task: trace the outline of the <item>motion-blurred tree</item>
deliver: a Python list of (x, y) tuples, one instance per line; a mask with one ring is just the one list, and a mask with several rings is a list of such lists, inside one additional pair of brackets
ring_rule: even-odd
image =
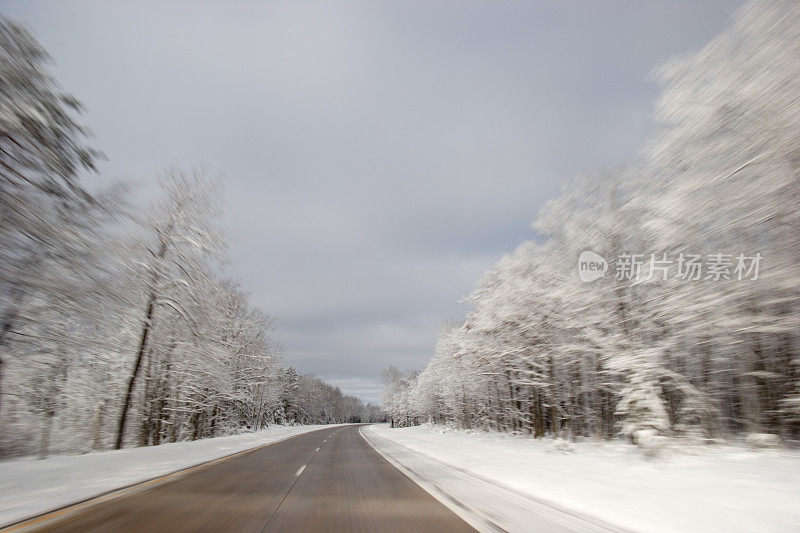
[(85, 144), (89, 130), (75, 119), (82, 110), (80, 102), (62, 90), (47, 68), (50, 56), (26, 29), (13, 21), (0, 17), (0, 351), (0, 377), (13, 343), (38, 343), (38, 349), (42, 348), (42, 339), (24, 327), (44, 320), (41, 314), (57, 301), (63, 310), (71, 305), (77, 308), (85, 306), (87, 292), (98, 288), (89, 286), (96, 276), (103, 218), (111, 217), (110, 203), (88, 193), (80, 183), (81, 171), (95, 171), (95, 160), (101, 155)]

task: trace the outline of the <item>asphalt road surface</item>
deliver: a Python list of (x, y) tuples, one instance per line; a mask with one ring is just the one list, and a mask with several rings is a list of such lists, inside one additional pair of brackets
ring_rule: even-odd
[(385, 460), (367, 444), (358, 432), (358, 425), (307, 433), (243, 454), (101, 502), (84, 506), (79, 509), (39, 523), (37, 531), (82, 532), (103, 531), (149, 532), (282, 531), (300, 532), (329, 531), (474, 531), (471, 527)]

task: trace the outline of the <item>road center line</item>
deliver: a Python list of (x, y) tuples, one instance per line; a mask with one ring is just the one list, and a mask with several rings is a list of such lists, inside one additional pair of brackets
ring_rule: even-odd
[(308, 465), (302, 465), (295, 474), (296, 477), (299, 477), (306, 467)]

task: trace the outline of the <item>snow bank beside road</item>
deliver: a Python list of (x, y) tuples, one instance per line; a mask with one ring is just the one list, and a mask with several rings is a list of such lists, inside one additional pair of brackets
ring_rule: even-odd
[[(800, 530), (800, 453), (788, 450), (759, 450), (730, 446), (691, 447), (660, 460), (647, 459), (634, 446), (618, 443), (575, 443), (572, 450), (554, 447), (553, 441), (516, 437), (503, 434), (445, 430), (435, 426), (395, 429), (384, 426), (369, 426), (364, 433), (389, 440), (412, 451), (478, 477), (476, 484), (491, 482), (544, 504), (551, 503), (555, 509), (572, 510), (580, 516), (589, 517), (630, 530), (652, 532), (783, 532)], [(436, 484), (436, 471), (432, 480)]]
[(530, 531), (535, 523), (536, 533), (562, 533), (566, 531), (582, 533), (620, 533), (620, 529), (593, 518), (583, 516), (570, 510), (539, 501), (494, 482), (490, 479), (476, 476), (464, 470), (447, 465), (424, 454), (412, 450), (380, 435), (369, 427), (364, 427), (360, 430), (364, 437), (381, 455), (481, 533)]
[(11, 523), (120, 488), (235, 453), (315, 430), (330, 427), (334, 425), (318, 425), (314, 426), (273, 426), (259, 432), (187, 442), (180, 442), (151, 447), (132, 448), (81, 455), (55, 456), (43, 460), (25, 459), (0, 462), (0, 526)]

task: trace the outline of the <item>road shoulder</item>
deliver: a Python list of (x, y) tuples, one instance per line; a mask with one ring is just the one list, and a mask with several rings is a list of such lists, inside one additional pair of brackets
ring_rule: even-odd
[(378, 434), (373, 427), (365, 426), (360, 431), (363, 438), (388, 461), (479, 531), (529, 531), (534, 523), (538, 532), (621, 532), (625, 530), (602, 523), (547, 502), (539, 501), (494, 481), (473, 474), (406, 447)]
[(0, 527), (4, 528), (84, 503), (92, 502), (144, 487), (178, 475), (312, 431), (328, 428), (336, 425), (314, 426), (274, 426), (261, 432), (150, 447), (131, 448), (82, 455), (56, 456), (42, 460), (24, 459), (0, 462)]

